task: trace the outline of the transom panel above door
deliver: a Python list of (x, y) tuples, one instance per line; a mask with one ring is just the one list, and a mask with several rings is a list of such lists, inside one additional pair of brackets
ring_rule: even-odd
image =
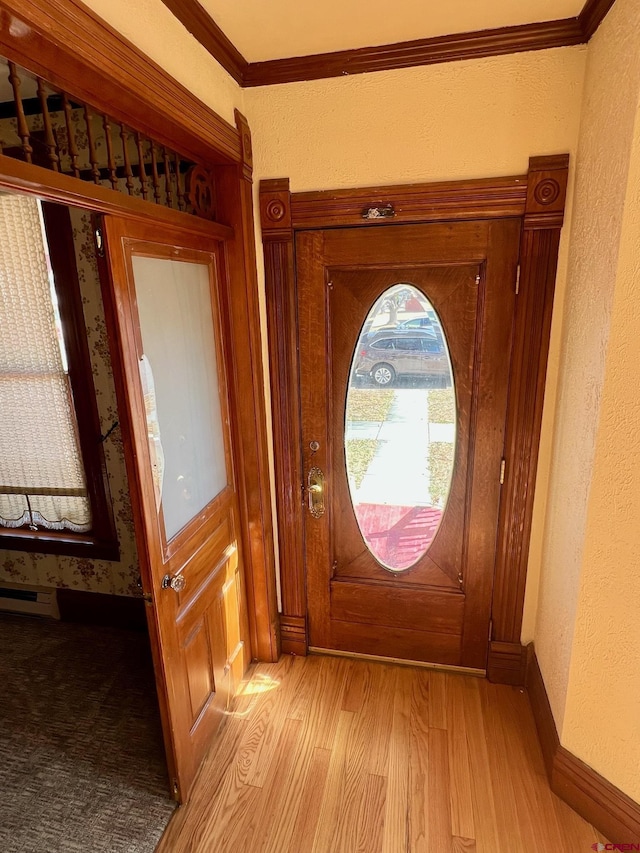
[(310, 643), (312, 647), (482, 669), (486, 666), (500, 487), (520, 224), (517, 219), (460, 223), (306, 232), (296, 238), (303, 468), (306, 489), (305, 552)]

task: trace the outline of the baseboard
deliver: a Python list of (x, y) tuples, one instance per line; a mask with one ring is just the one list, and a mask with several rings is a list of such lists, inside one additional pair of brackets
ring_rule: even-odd
[(307, 656), (308, 643), (306, 617), (281, 614), (280, 619), (281, 649), (282, 653), (303, 656)]
[(139, 598), (68, 589), (58, 589), (57, 595), (61, 621), (63, 621), (147, 631), (147, 626), (144, 599)]
[(560, 747), (560, 742), (550, 704), (537, 658), (532, 643), (527, 648), (527, 660), (526, 685), (534, 717), (548, 777), (551, 781), (553, 770), (553, 765), (556, 753)]
[(519, 643), (513, 643), (490, 641), (487, 665), (487, 678), (494, 683), (523, 686), (525, 682), (527, 659), (527, 649)]
[(616, 844), (637, 843), (640, 838), (640, 805), (634, 801), (586, 764), (561, 746), (544, 683), (532, 643), (527, 650), (528, 663), (526, 677), (526, 684), (552, 790), (579, 814)]
[(56, 619), (60, 619), (56, 591), (54, 587), (46, 587), (2, 581), (0, 585), (0, 612), (5, 612), (31, 616), (47, 617)]

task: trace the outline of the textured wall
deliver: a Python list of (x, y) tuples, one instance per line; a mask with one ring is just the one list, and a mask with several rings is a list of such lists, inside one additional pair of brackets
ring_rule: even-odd
[[(0, 580), (47, 586), (64, 587), (116, 594), (131, 595), (138, 593), (137, 580), (139, 572), (132, 515), (120, 432), (117, 428), (105, 442), (104, 449), (121, 557), (120, 562), (115, 562), (23, 552), (0, 551)], [(89, 214), (77, 209), (71, 209), (78, 272), (102, 433), (106, 432), (118, 418), (101, 294)]]
[(243, 92), (217, 61), (198, 43), (160, 0), (84, 0), (85, 4), (104, 20), (128, 39), (178, 81), (227, 121), (234, 125), (234, 107), (242, 108)]
[[(525, 173), (530, 155), (569, 152), (574, 157), (577, 147), (586, 48), (575, 47), (343, 78), (246, 90), (245, 106), (253, 130), (256, 186), (260, 178), (290, 177), (293, 191), (484, 177)], [(533, 639), (550, 459), (571, 207), (570, 183), (567, 217), (562, 239), (546, 393), (523, 632), (525, 643)], [(258, 239), (258, 271), (263, 272), (261, 245)]]
[(518, 174), (526, 171), (529, 155), (575, 151), (579, 124), (580, 104), (586, 48), (578, 47), (520, 54), (417, 68), (245, 90), (244, 99), (255, 142), (255, 170), (258, 178), (290, 176), (293, 191)]
[(619, 0), (589, 45), (576, 180), (560, 376), (538, 616), (535, 637), (537, 653), (558, 728), (562, 731), (569, 672), (574, 646), (574, 628), (587, 519), (587, 510), (614, 292), (616, 283), (629, 162), (640, 77), (640, 32), (637, 0)]
[(598, 42), (594, 42), (594, 52), (606, 49), (606, 40), (613, 39), (617, 50), (624, 48), (629, 61), (626, 79), (614, 83), (625, 88), (630, 107), (635, 100), (635, 125), (630, 152), (630, 165), (622, 213), (608, 351), (596, 441), (574, 633), (572, 655), (562, 738), (562, 744), (640, 803), (640, 315), (640, 72), (640, 5), (629, 0), (617, 0), (619, 5)]

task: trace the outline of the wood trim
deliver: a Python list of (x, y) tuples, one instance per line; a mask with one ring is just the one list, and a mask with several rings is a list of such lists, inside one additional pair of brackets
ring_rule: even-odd
[(544, 682), (532, 643), (528, 648), (527, 687), (550, 783), (552, 790), (578, 813), (607, 837), (624, 843), (637, 841), (640, 837), (640, 805), (614, 786), (606, 779), (566, 749), (561, 746)]
[(581, 44), (585, 39), (576, 18), (570, 18), (443, 36), (350, 50), (249, 63), (244, 76), (244, 87), (252, 87), (311, 80), (418, 66)]
[[(524, 216), (527, 196), (527, 175), (511, 177), (382, 187), (372, 187), (344, 190), (298, 193), (291, 195), (291, 225), (296, 230), (346, 226), (384, 226), (392, 223), (404, 224), (450, 220), (460, 221), (465, 219), (519, 217)], [(370, 220), (363, 218), (363, 213), (370, 208), (383, 207), (391, 204), (395, 213), (392, 217)]]
[(0, 53), (97, 109), (197, 161), (209, 164), (240, 161), (241, 154), (238, 130), (224, 120), (79, 0), (0, 0)]
[(253, 658), (263, 661), (276, 661), (280, 653), (278, 622), (271, 486), (267, 440), (267, 420), (255, 243), (251, 173), (251, 139), (248, 125), (241, 113), (236, 113), (244, 158), (240, 165), (217, 167), (216, 184), (221, 197), (226, 199), (227, 217), (237, 238), (225, 243), (225, 265), (230, 284), (230, 309), (233, 339), (231, 392), (235, 399), (236, 421), (234, 425), (239, 481), (238, 485), (244, 561), (246, 566), (249, 620)]
[(269, 180), (260, 183), (260, 207), (264, 252), (266, 300), (273, 429), (277, 516), (281, 573), (282, 612), (280, 621), (283, 652), (306, 655), (308, 639), (306, 616), (306, 585), (304, 569), (304, 530), (301, 488), (303, 479), (302, 458), (300, 442), (301, 426), (297, 348), (298, 323), (294, 257), (294, 236), (291, 214), (291, 199), (288, 180)]
[(493, 627), (492, 641), (519, 645), (521, 629), (541, 426), (559, 243), (565, 205), (569, 156), (531, 158), (520, 256), (521, 272), (514, 324), (506, 434), (504, 455), (506, 466), (499, 518), (492, 615)]
[(585, 42), (589, 41), (596, 31), (614, 4), (616, 0), (588, 0), (577, 18), (579, 22)]
[(78, 430), (78, 436), (93, 520), (92, 534), (100, 551), (111, 551), (111, 559), (120, 560), (120, 552), (115, 524), (95, 389), (78, 273), (72, 223), (68, 207), (43, 202), (42, 212), (50, 261), (52, 267), (69, 367), (69, 377)]
[(507, 684), (517, 686), (524, 686), (527, 662), (526, 649), (519, 643), (509, 643), (490, 641), (487, 665), (487, 677), (492, 683)]
[(526, 647), (527, 666), (526, 671), (526, 686), (530, 699), (547, 774), (551, 780), (555, 754), (559, 748), (560, 742), (550, 704), (537, 658), (535, 654), (533, 642)]
[[(513, 217), (522, 218), (521, 279), (513, 336), (514, 353), (508, 400), (506, 446), (507, 472), (501, 503), (492, 611), (493, 617), (489, 667), (491, 680), (522, 685), (524, 674), (520, 635), (542, 411), (559, 240), (566, 196), (568, 155), (531, 158), (528, 176), (484, 180), (290, 194), (288, 180), (263, 181), (259, 187), (265, 262), (277, 500), (281, 546), (281, 574), (284, 616), (306, 616), (301, 487), (299, 384), (295, 330), (297, 326), (293, 242), (295, 231), (356, 225), (383, 228), (398, 222), (410, 223)], [(392, 204), (397, 216), (370, 221), (362, 218), (363, 208)]]
[(448, 34), (430, 38), (324, 53), (255, 62), (248, 62), (197, 0), (162, 0), (189, 31), (242, 87), (252, 87), (288, 83), (411, 67), (583, 44), (589, 41), (616, 0), (587, 0), (578, 17), (461, 33)]
[(79, 207), (99, 213), (112, 214), (143, 221), (153, 220), (170, 227), (179, 227), (208, 236), (215, 235), (216, 239), (225, 240), (233, 238), (233, 229), (227, 225), (217, 223), (130, 196), (105, 187), (78, 180), (71, 176), (5, 156), (0, 154), (0, 188), (12, 191), (21, 191), (37, 195), (41, 199)]
[(308, 647), (308, 630), (306, 616), (295, 616), (282, 614), (280, 618), (281, 644), (281, 649), (282, 653), (300, 656), (306, 656)]
[(248, 64), (246, 60), (213, 19), (197, 0), (161, 0), (182, 24), (240, 85), (243, 85), (244, 75)]

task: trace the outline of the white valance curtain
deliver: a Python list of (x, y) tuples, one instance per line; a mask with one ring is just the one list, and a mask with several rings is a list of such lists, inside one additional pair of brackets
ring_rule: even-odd
[(30, 526), (83, 532), (91, 529), (91, 514), (79, 446), (74, 408), (51, 284), (51, 275), (39, 201), (27, 196), (0, 194), (0, 526), (13, 527)]

